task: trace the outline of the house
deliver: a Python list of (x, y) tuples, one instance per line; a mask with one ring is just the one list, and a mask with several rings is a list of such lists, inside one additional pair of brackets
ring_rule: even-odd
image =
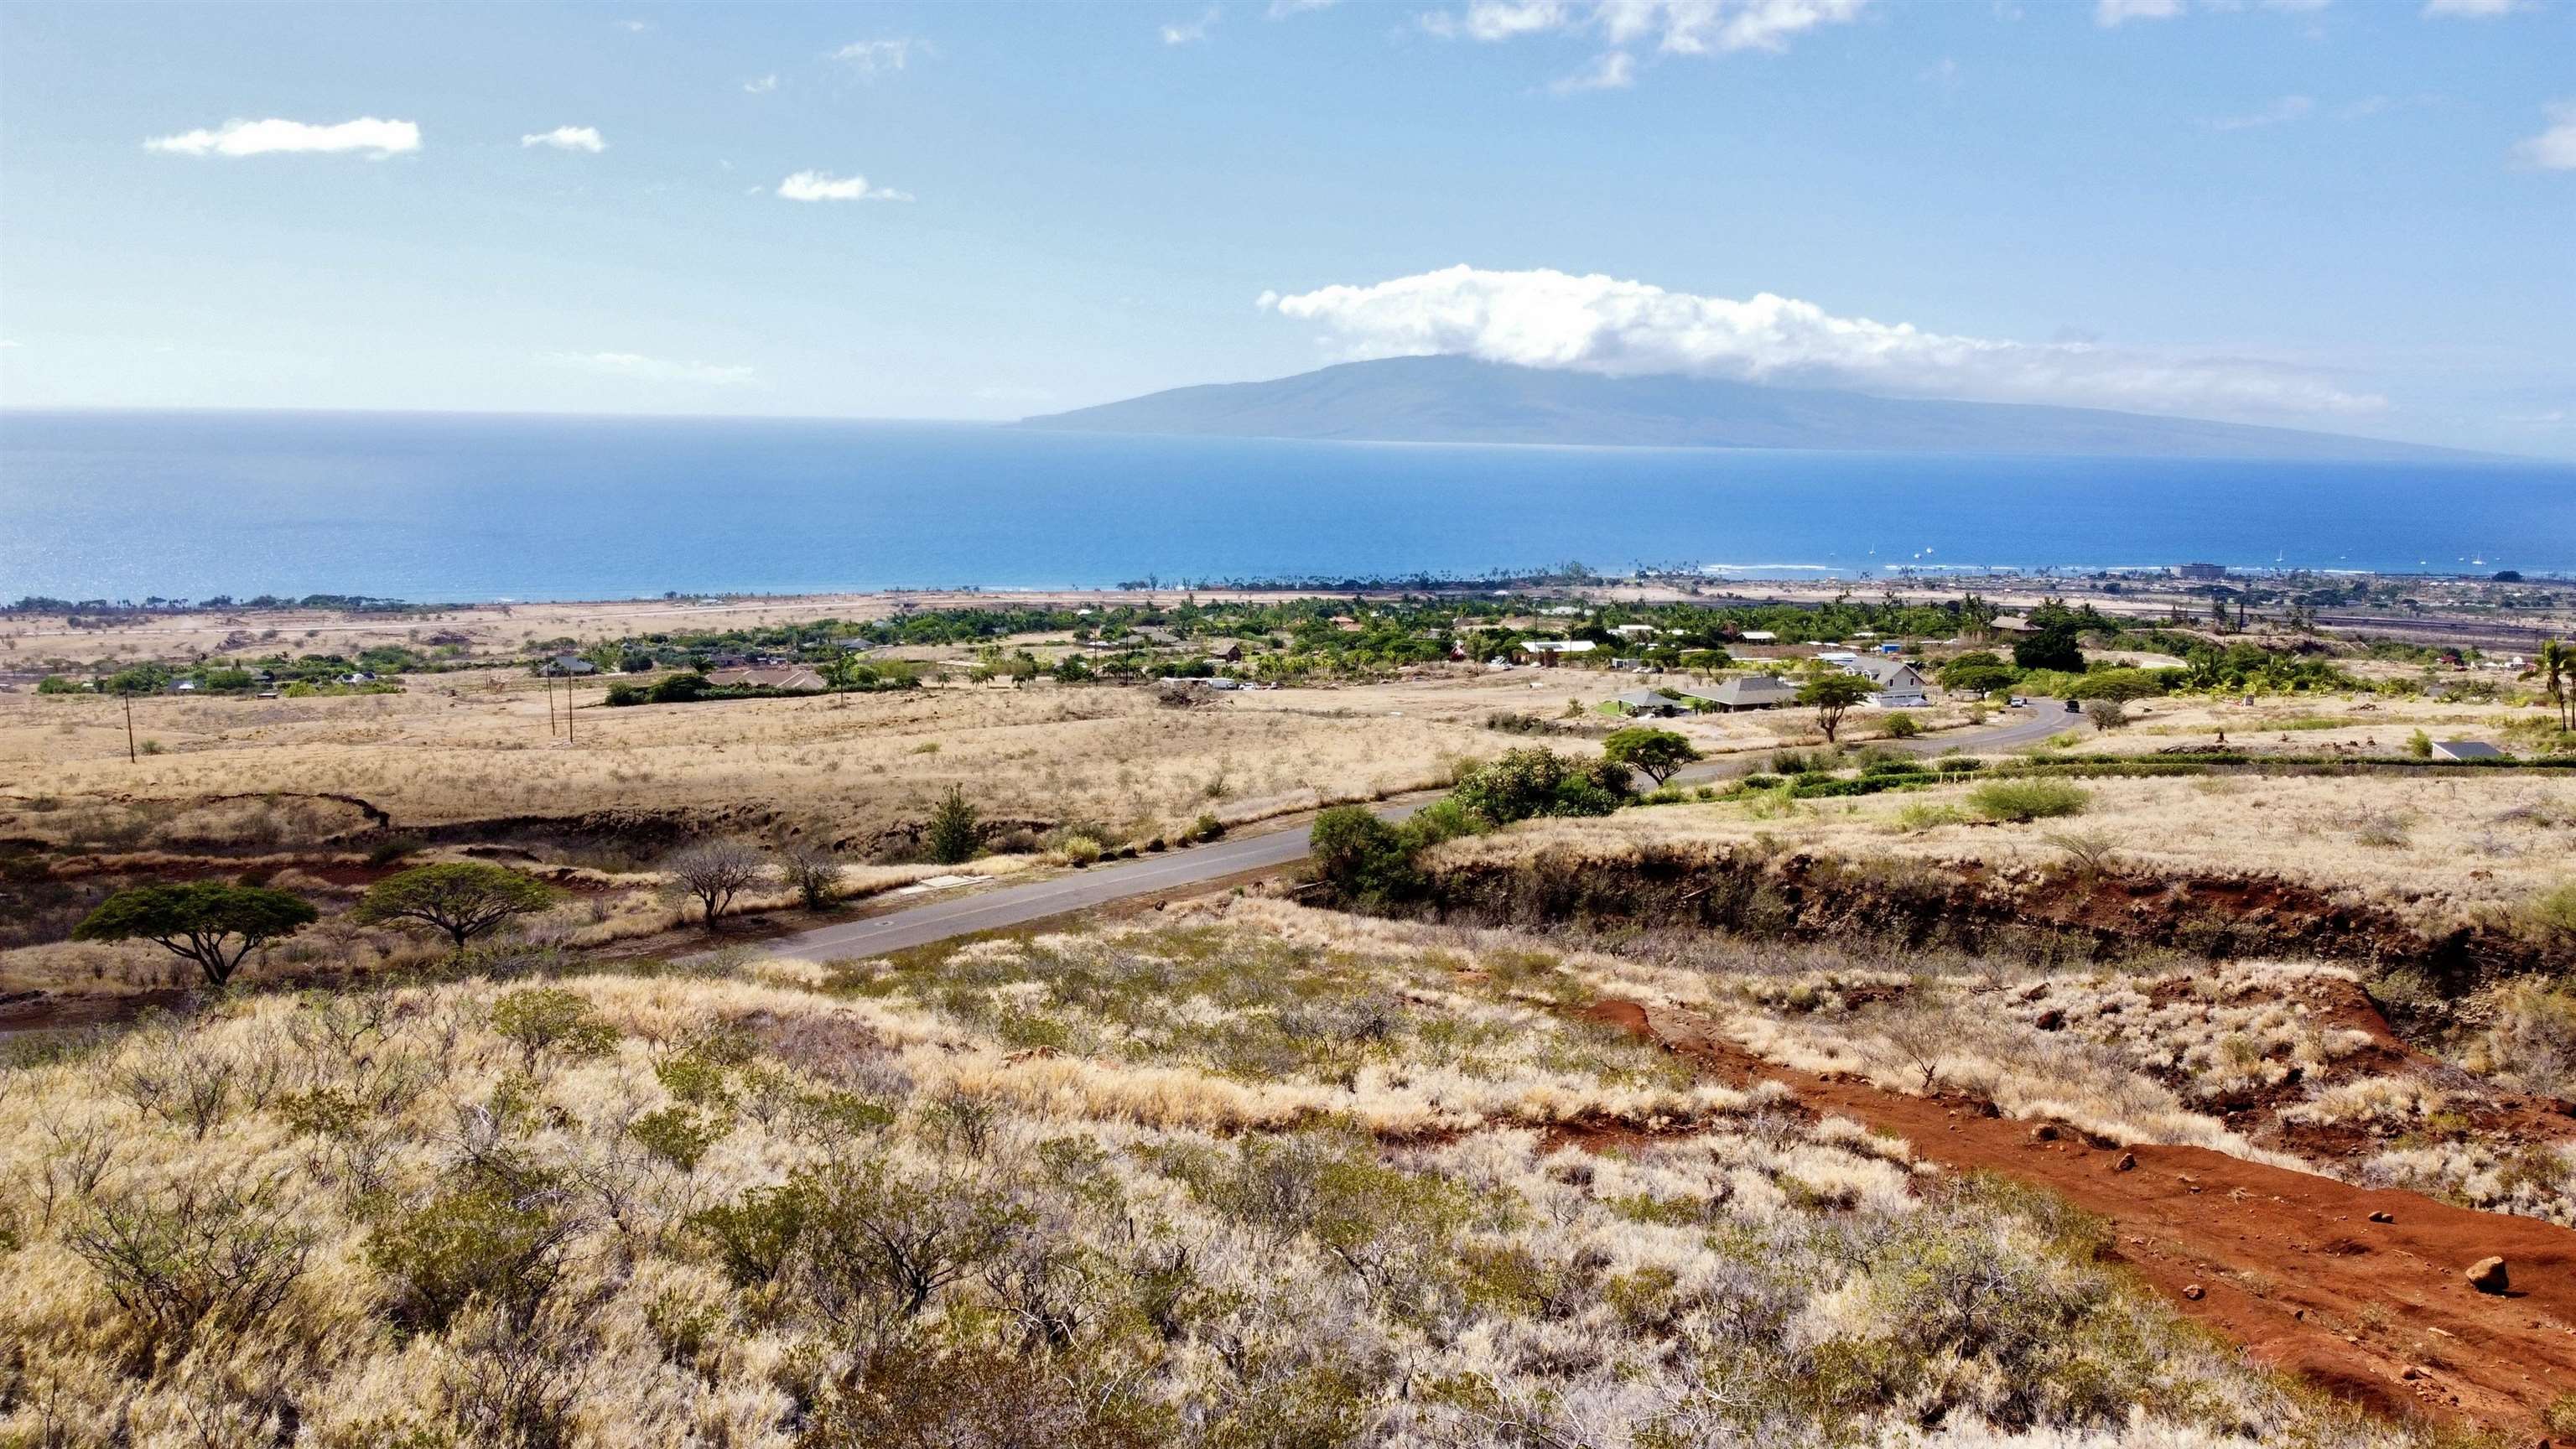
[(1819, 661), (1849, 670), (1858, 662), (1859, 655), (1851, 650), (1827, 650), (1818, 652), (1814, 657)]
[(1237, 663), (1242, 660), (1244, 652), (1239, 640), (1221, 640), (1215, 642), (1208, 650), (1206, 656), (1211, 662)]
[(1779, 707), (1795, 704), (1797, 687), (1773, 674), (1750, 674), (1727, 680), (1709, 693), (1689, 697), (1714, 708), (1725, 711)]
[(2034, 632), (2027, 615), (2007, 615), (1998, 615), (1988, 626), (1989, 632), (2004, 633), (2026, 633)]
[(806, 665), (779, 665), (775, 666), (748, 666), (718, 670), (706, 676), (710, 685), (726, 688), (741, 687), (788, 691), (817, 692), (826, 688), (826, 682), (819, 672)]
[(1614, 657), (1612, 664), (1613, 670), (1631, 672), (1646, 672), (1649, 668), (1647, 661), (1637, 657)]
[(1654, 626), (1643, 624), (1623, 624), (1609, 628), (1608, 632), (1624, 640), (1634, 640), (1653, 637), (1662, 632)]
[(1515, 644), (1512, 651), (1521, 662), (1534, 663), (1544, 667), (1554, 667), (1568, 657), (1578, 657), (1593, 652), (1598, 646), (1595, 642), (1586, 640), (1531, 640)]
[(2198, 581), (2212, 581), (2225, 579), (2229, 572), (2224, 565), (2202, 562), (2192, 562), (2174, 566), (2172, 572), (2179, 578)]
[(1925, 682), (1914, 666), (1901, 660), (1878, 655), (1855, 656), (1844, 665), (1847, 671), (1868, 679), (1876, 688), (1869, 701), (1873, 706), (1884, 709), (1926, 707), (1929, 703)]
[(555, 655), (540, 667), (540, 673), (559, 676), (585, 676), (597, 673), (597, 666), (577, 655), (568, 653)]
[(1657, 690), (1641, 689), (1615, 695), (1608, 703), (1613, 709), (1630, 716), (1671, 717), (1686, 712), (1689, 706), (1682, 700)]
[(2431, 748), (2433, 759), (2451, 762), (2468, 762), (2511, 758), (2508, 754), (2494, 745), (2483, 741), (2442, 740), (2434, 742)]
[(1745, 630), (1738, 636), (1743, 643), (1765, 645), (1777, 643), (1779, 637), (1775, 631), (1763, 630)]

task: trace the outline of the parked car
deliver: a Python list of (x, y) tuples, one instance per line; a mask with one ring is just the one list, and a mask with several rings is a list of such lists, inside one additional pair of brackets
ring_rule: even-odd
[(2064, 702), (2064, 711), (2070, 713), (2081, 713), (2081, 703), (2074, 699), (2069, 699)]
[(2019, 708), (2028, 706), (2025, 696), (2014, 695), (2009, 697), (2009, 706)]

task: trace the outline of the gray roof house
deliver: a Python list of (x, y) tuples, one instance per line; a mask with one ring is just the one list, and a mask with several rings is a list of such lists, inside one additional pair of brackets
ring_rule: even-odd
[(1867, 679), (1876, 687), (1870, 703), (1879, 708), (1920, 708), (1930, 704), (1923, 678), (1913, 665), (1902, 660), (1878, 655), (1859, 655), (1844, 666), (1848, 671)]
[(1795, 703), (1797, 687), (1771, 674), (1749, 674), (1725, 681), (1707, 694), (1691, 696), (1716, 708), (1729, 711), (1785, 706)]
[(2493, 744), (2481, 741), (2455, 740), (2443, 740), (2432, 743), (2432, 755), (2435, 759), (2454, 762), (2503, 759), (2509, 758), (2508, 754)]
[(1648, 689), (1640, 689), (1622, 693), (1613, 697), (1609, 703), (1624, 713), (1633, 716), (1647, 716), (1670, 717), (1685, 712), (1689, 707), (1686, 702), (1660, 691)]

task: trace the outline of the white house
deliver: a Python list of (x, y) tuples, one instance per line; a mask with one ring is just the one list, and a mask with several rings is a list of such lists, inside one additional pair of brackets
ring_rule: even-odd
[(1846, 669), (1871, 681), (1876, 688), (1869, 701), (1873, 706), (1886, 709), (1927, 707), (1929, 702), (1925, 681), (1914, 666), (1904, 661), (1877, 655), (1853, 656), (1843, 665)]

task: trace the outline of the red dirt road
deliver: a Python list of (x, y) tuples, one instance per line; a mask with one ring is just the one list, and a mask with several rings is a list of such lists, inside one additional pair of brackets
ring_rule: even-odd
[[(2353, 1400), (2398, 1414), (2413, 1411), (2535, 1431), (2544, 1408), (2576, 1388), (2576, 1233), (2541, 1221), (2460, 1209), (2409, 1192), (2364, 1190), (2333, 1179), (2249, 1162), (2194, 1147), (2094, 1145), (2070, 1128), (2042, 1141), (2031, 1122), (1989, 1117), (1975, 1100), (1899, 1096), (1861, 1083), (1788, 1070), (1755, 1058), (1694, 1013), (1605, 1001), (1591, 1014), (1652, 1036), (1728, 1081), (1781, 1080), (1812, 1110), (1840, 1114), (1906, 1138), (1919, 1157), (1964, 1170), (1990, 1169), (2052, 1190), (2113, 1224), (2116, 1257), (2190, 1318), (2244, 1345), (2251, 1358)], [(2507, 1259), (2512, 1287), (2500, 1297), (2471, 1288), (2464, 1270), (2491, 1254)]]

